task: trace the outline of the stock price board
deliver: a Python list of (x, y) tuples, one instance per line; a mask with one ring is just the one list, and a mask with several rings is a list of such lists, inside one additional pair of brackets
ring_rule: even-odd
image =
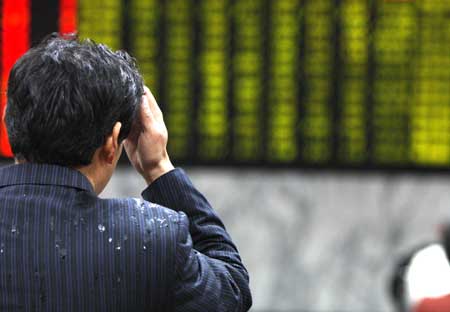
[[(169, 132), (169, 153), (178, 164), (213, 165), (288, 166), (308, 168), (450, 169), (450, 52), (450, 1), (444, 0), (144, 0), (60, 0), (54, 19), (59, 20), (60, 30), (66, 19), (72, 20), (76, 16), (75, 28), (81, 36), (105, 43), (115, 49), (126, 49), (136, 58), (147, 85), (152, 89), (164, 113)], [(10, 46), (7, 37), (1, 37), (3, 51)], [(40, 23), (34, 22), (30, 33), (39, 33)], [(23, 13), (33, 20), (32, 9)], [(2, 11), (4, 21), (6, 14), (4, 0)], [(4, 73), (1, 87), (6, 87)]]

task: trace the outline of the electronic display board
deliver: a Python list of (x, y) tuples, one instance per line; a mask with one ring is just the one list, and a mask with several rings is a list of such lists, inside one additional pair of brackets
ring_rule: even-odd
[[(450, 46), (450, 1), (443, 0), (118, 0), (54, 0), (47, 2), (32, 0), (2, 0), (1, 5), (1, 107), (4, 111), (7, 74), (15, 59), (47, 33), (54, 31), (68, 32), (77, 31), (82, 38), (91, 38), (117, 49), (125, 49), (135, 57), (147, 84), (153, 91), (164, 113), (169, 132), (169, 153), (177, 164), (214, 165), (285, 166), (308, 168), (411, 169), (450, 169)], [(10, 156), (5, 129), (0, 125), (0, 154), (5, 157)]]

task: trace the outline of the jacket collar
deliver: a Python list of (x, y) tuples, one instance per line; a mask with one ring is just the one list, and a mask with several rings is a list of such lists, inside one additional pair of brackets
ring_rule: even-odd
[(45, 164), (24, 163), (22, 164), (17, 164), (0, 168), (0, 188), (7, 186), (25, 184), (52, 185), (56, 185), (76, 188), (92, 192), (94, 192), (92, 185), (86, 177), (80, 172), (74, 169), (62, 166)]

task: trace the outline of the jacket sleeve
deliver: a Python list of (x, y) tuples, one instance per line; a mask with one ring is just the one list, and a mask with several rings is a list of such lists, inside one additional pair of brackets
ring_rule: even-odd
[(252, 302), (249, 286), (249, 277), (237, 250), (219, 217), (202, 194), (197, 190), (182, 169), (174, 169), (154, 181), (142, 194), (144, 199), (172, 209), (179, 212), (176, 255), (175, 264), (176, 278), (173, 291), (175, 311), (247, 311), (250, 307)]

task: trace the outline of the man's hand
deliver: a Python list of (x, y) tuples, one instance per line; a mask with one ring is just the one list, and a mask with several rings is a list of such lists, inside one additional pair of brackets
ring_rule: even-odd
[(150, 184), (162, 175), (170, 171), (174, 168), (170, 160), (166, 149), (168, 138), (168, 133), (164, 122), (162, 113), (154, 97), (148, 88), (144, 87), (145, 93), (138, 111), (136, 120), (134, 122), (130, 133), (124, 144), (127, 155), (135, 169), (141, 174), (148, 184)]

